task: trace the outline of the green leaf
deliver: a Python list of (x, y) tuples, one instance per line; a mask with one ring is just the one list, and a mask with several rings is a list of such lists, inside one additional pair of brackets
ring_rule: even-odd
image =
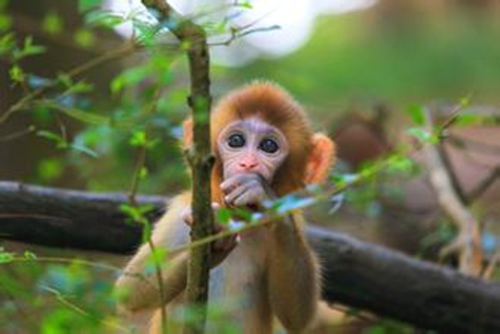
[(22, 52), (23, 57), (40, 54), (45, 52), (48, 49), (44, 46), (38, 45), (33, 44), (33, 36), (29, 36), (25, 38), (24, 42), (24, 46)]
[(75, 108), (67, 107), (54, 103), (50, 101), (42, 101), (39, 105), (48, 107), (64, 113), (72, 118), (88, 124), (94, 125), (109, 124), (110, 120), (108, 117), (95, 114), (96, 113), (91, 113)]
[(253, 6), (251, 2), (252, 1), (246, 0), (245, 1), (239, 2), (234, 6), (237, 6), (241, 8), (248, 9), (252, 9), (253, 7)]
[(72, 93), (87, 93), (92, 91), (94, 87), (93, 85), (88, 83), (84, 81), (80, 81), (73, 85), (70, 89)]
[(87, 26), (95, 25), (98, 26), (103, 26), (107, 27), (112, 28), (125, 22), (126, 21), (123, 16), (111, 11), (107, 10), (94, 10), (85, 15), (85, 22)]
[(111, 92), (114, 94), (121, 92), (125, 87), (135, 86), (136, 85), (147, 78), (151, 73), (150, 69), (146, 66), (137, 66), (127, 70), (123, 72), (114, 79), (111, 84)]
[(71, 145), (70, 143), (70, 148), (78, 152), (80, 152), (93, 158), (98, 158), (99, 156), (99, 154), (95, 151), (91, 149), (88, 147), (81, 145), (72, 143)]
[(58, 73), (57, 76), (57, 80), (61, 83), (66, 87), (69, 88), (73, 85), (73, 82), (72, 77), (65, 73)]
[(134, 132), (130, 140), (130, 145), (135, 146), (145, 146), (147, 142), (146, 132), (141, 130), (139, 131)]
[(389, 171), (408, 171), (412, 169), (414, 165), (414, 162), (409, 157), (398, 155), (397, 155), (390, 157), (387, 161), (389, 165)]
[(102, 0), (78, 0), (78, 9), (81, 13), (101, 6), (102, 2)]
[(90, 48), (95, 42), (95, 38), (93, 34), (90, 30), (84, 29), (80, 29), (75, 32), (75, 33), (73, 38), (78, 45), (84, 48)]
[(3, 11), (7, 7), (9, 0), (0, 0), (0, 11)]
[(61, 161), (57, 159), (43, 159), (39, 164), (37, 170), (38, 177), (43, 181), (48, 182), (52, 181), (56, 179), (62, 175), (63, 171), (63, 167)]
[(420, 142), (424, 144), (428, 143), (433, 144), (437, 144), (439, 141), (437, 137), (425, 129), (420, 127), (411, 127), (406, 130), (406, 133), (418, 139)]
[(46, 15), (42, 21), (42, 29), (46, 32), (54, 35), (60, 33), (63, 29), (64, 23), (61, 16), (55, 12), (51, 11), (46, 14)]
[(12, 81), (16, 83), (24, 82), (25, 80), (25, 74), (23, 70), (16, 64), (12, 66), (9, 71), (9, 75)]
[(4, 55), (13, 51), (16, 46), (15, 37), (13, 33), (8, 33), (0, 37), (0, 55)]
[(221, 224), (226, 225), (230, 222), (231, 218), (231, 211), (227, 208), (220, 208), (217, 212), (217, 221)]
[(424, 125), (425, 121), (425, 108), (420, 105), (414, 105), (409, 108), (409, 112), (410, 112), (412, 117), (413, 123), (420, 126)]
[(34, 254), (34, 253), (27, 250), (24, 253), (24, 258), (28, 260), (36, 260), (37, 258), (36, 254)]
[(0, 254), (0, 264), (3, 264), (12, 262), (15, 258), (15, 254), (10, 252), (1, 251)]
[(9, 16), (5, 14), (0, 14), (0, 32), (2, 31), (6, 31), (10, 29), (12, 25), (12, 18)]
[(142, 179), (146, 178), (148, 174), (148, 169), (146, 167), (142, 167), (139, 172), (139, 178)]
[(45, 138), (52, 141), (59, 142), (60, 142), (65, 140), (58, 134), (47, 130), (39, 130), (38, 132), (37, 130), (37, 135), (41, 137)]

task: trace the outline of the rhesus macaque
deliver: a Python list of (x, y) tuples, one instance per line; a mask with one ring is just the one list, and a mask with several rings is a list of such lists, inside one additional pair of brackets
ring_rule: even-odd
[[(321, 182), (327, 175), (334, 156), (334, 143), (322, 134), (313, 132), (303, 109), (290, 95), (276, 85), (265, 82), (257, 82), (246, 86), (223, 97), (211, 114), (211, 139), (216, 159), (212, 175), (212, 199), (214, 207), (244, 207), (253, 210), (260, 210), (264, 201), (271, 200), (298, 190), (308, 184)], [(304, 332), (315, 315), (320, 291), (320, 280), (318, 263), (304, 236), (302, 214), (295, 212), (286, 217), (249, 233), (220, 239), (212, 243), (212, 258), (209, 288), (209, 307), (232, 301), (229, 319), (234, 322), (242, 333), (272, 333), (274, 315), (288, 332)], [(120, 308), (132, 313), (147, 309), (158, 309), (160, 301), (157, 279), (153, 270), (146, 270), (146, 263), (150, 257), (150, 247), (143, 245), (125, 268), (123, 275), (117, 280), (117, 287), (128, 292)], [(190, 193), (184, 193), (172, 199), (168, 211), (155, 226), (152, 237), (155, 246), (173, 249), (189, 242), (189, 235), (192, 219), (190, 213)], [(171, 315), (176, 306), (182, 304), (186, 284), (188, 251), (175, 253), (163, 270), (164, 301), (168, 304), (167, 312)], [(190, 147), (192, 139), (192, 124), (188, 120), (185, 124), (184, 145)], [(208, 332), (217, 332), (212, 329), (209, 319)], [(155, 323), (159, 321), (158, 312), (153, 318)], [(151, 328), (161, 328), (153, 323)], [(217, 224), (218, 232), (223, 228)]]

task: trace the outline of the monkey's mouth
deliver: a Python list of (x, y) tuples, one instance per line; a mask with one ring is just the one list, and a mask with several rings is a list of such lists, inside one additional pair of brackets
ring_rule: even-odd
[(247, 207), (249, 210), (254, 211), (259, 211), (259, 205), (255, 204), (248, 204)]

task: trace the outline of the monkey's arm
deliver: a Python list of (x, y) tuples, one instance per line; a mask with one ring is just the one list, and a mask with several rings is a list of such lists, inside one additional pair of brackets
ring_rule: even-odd
[[(124, 297), (120, 302), (120, 308), (129, 312), (135, 312), (144, 309), (159, 307), (161, 303), (158, 280), (149, 245), (145, 243), (127, 265), (116, 283), (116, 288), (124, 293)], [(189, 228), (182, 220), (182, 213), (189, 205), (189, 197), (187, 193), (179, 196), (172, 200), (169, 210), (156, 225), (152, 237), (153, 243), (159, 253), (169, 248), (175, 248), (189, 241)], [(177, 254), (162, 263), (162, 285), (164, 289), (163, 301), (167, 303), (171, 301), (185, 289), (186, 283), (188, 252), (184, 251)]]
[(286, 218), (281, 222), (276, 222), (269, 228), (270, 242), (270, 248), (268, 261), (268, 288), (271, 306), (284, 327), (288, 330), (294, 332), (299, 332), (305, 329), (315, 316), (319, 294), (319, 271), (317, 261), (302, 232), (303, 219), (301, 215), (295, 214)]

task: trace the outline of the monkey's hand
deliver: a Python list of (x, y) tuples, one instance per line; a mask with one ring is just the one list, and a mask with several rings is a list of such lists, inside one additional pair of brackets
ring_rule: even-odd
[[(211, 257), (211, 268), (213, 268), (220, 264), (238, 244), (239, 237), (236, 233), (226, 237), (222, 237), (211, 243), (212, 248)], [(193, 221), (191, 207), (185, 209), (185, 211), (182, 215), (182, 219), (188, 226), (192, 227)], [(222, 225), (216, 223), (214, 227), (215, 229), (215, 234), (217, 234), (227, 230), (227, 226)], [(212, 205), (212, 209), (216, 212), (219, 208), (219, 204), (214, 202)]]
[(225, 201), (227, 205), (235, 207), (247, 206), (253, 209), (260, 209), (262, 205), (265, 201), (274, 199), (276, 196), (267, 182), (260, 174), (251, 172), (247, 173), (239, 173), (232, 176), (222, 182), (220, 186), (225, 195)]

